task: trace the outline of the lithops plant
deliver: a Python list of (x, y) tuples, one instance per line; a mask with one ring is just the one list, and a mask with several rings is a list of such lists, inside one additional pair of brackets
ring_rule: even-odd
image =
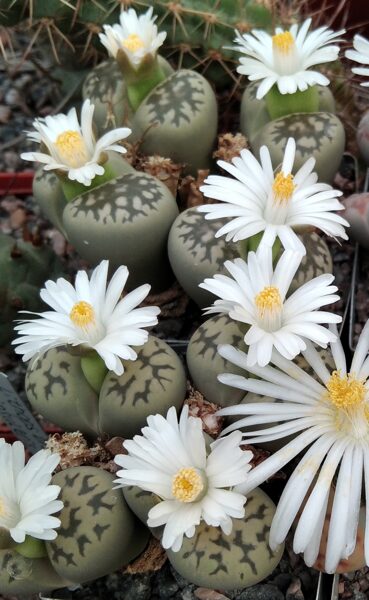
[(178, 356), (166, 343), (157, 338), (150, 336), (145, 344), (137, 349), (137, 358), (133, 361), (126, 361), (123, 375), (108, 371), (102, 381), (99, 389), (92, 389), (83, 372), (83, 357), (72, 354), (65, 346), (48, 350), (26, 371), (26, 391), (28, 399), (35, 410), (47, 419), (68, 431), (79, 430), (90, 438), (104, 435), (126, 437), (130, 437), (138, 433), (146, 421), (147, 416), (155, 412), (165, 413), (172, 404), (179, 410), (183, 403), (186, 391), (186, 381), (184, 369)]
[[(199, 418), (189, 417), (186, 405), (178, 422), (174, 408), (169, 410), (166, 421), (159, 415), (152, 416), (142, 434), (123, 444), (128, 454), (116, 455), (115, 460), (122, 470), (118, 471), (117, 483), (123, 486), (126, 499), (141, 518), (146, 519), (149, 527), (156, 527), (155, 533), (159, 536), (173, 566), (184, 577), (197, 585), (213, 589), (245, 588), (259, 581), (271, 573), (280, 560), (283, 550), (283, 544), (272, 553), (268, 545), (268, 537), (275, 506), (265, 493), (256, 488), (247, 498), (229, 486), (237, 483), (241, 486), (247, 484), (251, 453), (240, 448), (241, 432), (233, 432), (232, 437), (222, 438), (209, 445), (202, 430), (202, 424)], [(167, 455), (169, 450), (172, 456), (169, 462)], [(137, 485), (144, 493), (140, 494)]]
[[(147, 523), (149, 527), (163, 526), (161, 541), (164, 548), (175, 553), (179, 553), (184, 542), (184, 536), (191, 539), (196, 533), (196, 526), (202, 521), (227, 535), (231, 533), (235, 521), (244, 522), (246, 497), (234, 490), (233, 486), (246, 482), (250, 468), (251, 452), (240, 449), (241, 433), (236, 432), (226, 439), (220, 439), (208, 446), (202, 427), (201, 419), (189, 416), (187, 404), (183, 409), (179, 420), (174, 407), (169, 409), (166, 419), (159, 415), (153, 415), (148, 420), (148, 426), (142, 430), (142, 435), (123, 443), (126, 453), (115, 456), (115, 461), (122, 469), (118, 471), (116, 483), (124, 487), (136, 486), (158, 497), (154, 506), (141, 504), (140, 511), (144, 514), (148, 507)], [(193, 572), (189, 577), (190, 581), (197, 580)], [(134, 493), (131, 498), (132, 503), (137, 497)]]
[(39, 288), (48, 276), (56, 276), (62, 273), (62, 265), (51, 249), (46, 246), (20, 240), (16, 241), (5, 234), (0, 234), (0, 346), (4, 346), (10, 342), (13, 337), (13, 322), (20, 310), (38, 311), (41, 307), (42, 303), (39, 297)]
[(200, 391), (207, 400), (221, 406), (226, 406), (236, 404), (242, 400), (245, 393), (241, 390), (236, 390), (220, 384), (217, 378), (219, 373), (228, 372), (230, 365), (218, 354), (217, 349), (220, 344), (229, 344), (241, 349), (246, 348), (243, 338), (246, 330), (238, 323), (233, 320), (227, 315), (215, 315), (199, 326), (190, 339), (186, 356), (189, 372), (195, 388)]
[(194, 536), (189, 539), (185, 538), (179, 552), (168, 551), (168, 557), (173, 567), (184, 577), (199, 586), (214, 589), (220, 589), (224, 590), (245, 588), (253, 585), (270, 575), (278, 564), (282, 556), (284, 545), (279, 545), (274, 552), (269, 548), (269, 533), (273, 517), (275, 513), (275, 506), (271, 499), (260, 489), (256, 488), (247, 496), (244, 519), (233, 519), (232, 533), (226, 535), (217, 528), (209, 526), (204, 522), (197, 526)]
[[(109, 84), (109, 78), (104, 77), (101, 84), (96, 74), (90, 75), (85, 85), (85, 93), (88, 93), (92, 83), (94, 88), (93, 95), (98, 97), (100, 109), (105, 107), (105, 123), (116, 105), (115, 116), (125, 120), (118, 121), (117, 125), (127, 122), (133, 131), (132, 140), (140, 142), (141, 150), (146, 154), (159, 154), (185, 166), (187, 170), (193, 172), (208, 165), (217, 130), (217, 103), (213, 90), (205, 78), (198, 73), (185, 69), (170, 73), (170, 68), (157, 54), (166, 36), (166, 32), (158, 32), (152, 7), (148, 11), (138, 16), (132, 7), (120, 14), (120, 23), (104, 26), (104, 33), (100, 34), (100, 40), (117, 63), (122, 73), (123, 83), (114, 82)], [(107, 87), (113, 90), (113, 104), (106, 96)], [(193, 144), (194, 135), (197, 139), (197, 144)]]
[(226, 243), (224, 239), (216, 239), (215, 234), (225, 223), (224, 219), (214, 220), (208, 223), (198, 211), (196, 207), (187, 209), (178, 215), (171, 227), (168, 239), (168, 252), (170, 263), (178, 281), (186, 292), (200, 307), (208, 306), (211, 296), (198, 286), (206, 277), (214, 274), (221, 269), (225, 260), (233, 258), (238, 254), (237, 245), (230, 243)]
[(82, 583), (107, 574), (127, 564), (143, 550), (148, 540), (148, 532), (134, 516), (129, 509), (120, 490), (113, 489), (114, 476), (106, 471), (93, 467), (72, 467), (56, 474), (53, 479), (53, 483), (61, 487), (61, 496), (64, 506), (59, 516), (61, 523), (56, 539), (46, 543), (49, 560), (56, 572), (65, 579), (74, 583)]
[(34, 194), (45, 213), (75, 247), (82, 256), (94, 266), (104, 258), (110, 260), (111, 269), (125, 263), (134, 275), (129, 283), (133, 286), (149, 281), (157, 292), (167, 287), (173, 279), (167, 256), (166, 246), (169, 229), (178, 212), (176, 201), (166, 186), (151, 175), (135, 171), (120, 155), (126, 149), (116, 143), (131, 134), (130, 128), (122, 127), (109, 131), (98, 140), (94, 137), (92, 120), (95, 106), (85, 99), (81, 111), (81, 126), (74, 108), (65, 115), (48, 116), (45, 120), (39, 119), (34, 120), (35, 132), (28, 133), (30, 138), (43, 144), (47, 151), (23, 153), (22, 158), (43, 163), (46, 171), (38, 170), (34, 180)]
[(0, 594), (31, 594), (41, 591), (48, 591), (68, 584), (67, 580), (57, 575), (47, 559), (45, 541), (57, 538), (57, 531), (61, 524), (60, 519), (56, 516), (63, 507), (63, 503), (60, 499), (60, 486), (51, 485), (52, 475), (60, 460), (59, 455), (46, 450), (40, 450), (25, 464), (25, 448), (21, 442), (15, 442), (12, 446), (0, 438), (0, 459), (1, 471), (0, 506)]
[[(168, 240), (168, 251), (170, 263), (178, 281), (189, 296), (202, 308), (209, 306), (212, 300), (211, 294), (199, 286), (205, 278), (213, 276), (217, 273), (225, 273), (224, 264), (226, 260), (233, 260), (240, 255), (240, 249), (238, 245), (215, 235), (230, 220), (225, 218), (208, 221), (198, 212), (198, 207), (190, 208), (179, 214), (171, 228)], [(313, 278), (325, 273), (332, 273), (332, 258), (328, 247), (323, 238), (313, 231), (306, 231), (297, 234), (300, 241), (306, 249), (305, 254), (291, 284), (291, 290), (295, 290), (299, 286)]]
[[(218, 166), (233, 177), (214, 175), (208, 175), (200, 189), (206, 197), (219, 201), (215, 203), (209, 203), (198, 207), (199, 212), (205, 213), (205, 219), (225, 219), (225, 224), (216, 232), (216, 237), (224, 236), (227, 242), (238, 242), (240, 255), (246, 257), (249, 250), (254, 250), (261, 244), (272, 248), (275, 255), (282, 244), (285, 249), (293, 249), (303, 255), (307, 252), (296, 233), (317, 228), (331, 236), (348, 239), (344, 228), (349, 223), (335, 213), (344, 207), (337, 199), (343, 194), (326, 183), (319, 183), (317, 174), (314, 170), (317, 161), (311, 156), (306, 156), (303, 164), (298, 168), (294, 167), (298, 153), (298, 144), (293, 136), (289, 136), (287, 141), (281, 140), (278, 159), (274, 157), (275, 150), (273, 144), (269, 147), (263, 144), (259, 151), (259, 159), (247, 149), (241, 150), (240, 155), (227, 162), (222, 160), (218, 161)], [(297, 119), (297, 115), (291, 115), (287, 119)], [(230, 188), (234, 194), (229, 193)]]
[[(229, 344), (241, 350), (246, 351), (249, 325), (253, 324), (260, 329), (266, 325), (265, 331), (278, 329), (279, 325), (275, 323), (263, 323), (264, 307), (263, 302), (257, 309), (254, 317), (250, 311), (253, 303), (258, 303), (257, 284), (251, 285), (245, 272), (250, 266), (239, 259), (225, 263), (221, 273), (215, 274), (214, 279), (206, 279), (202, 287), (217, 298), (206, 312), (210, 314), (219, 312), (221, 315), (213, 316), (200, 326), (191, 337), (187, 352), (187, 362), (191, 377), (197, 389), (210, 401), (223, 406), (240, 403), (244, 395), (242, 390), (231, 389), (219, 384), (218, 377), (219, 373), (227, 372), (228, 365), (227, 358), (219, 354), (218, 349), (221, 344)], [(320, 265), (316, 262), (306, 263), (301, 273), (297, 272), (291, 282), (286, 301), (288, 303), (293, 293), (303, 294), (303, 285), (308, 286), (315, 282), (319, 288), (319, 281), (313, 273), (318, 271), (319, 275), (330, 272), (324, 269), (332, 265), (329, 253), (327, 262), (323, 261)], [(287, 253), (283, 253), (277, 264), (286, 264)], [(242, 371), (242, 366), (236, 365), (236, 373)], [(337, 300), (339, 296), (331, 296), (331, 302)], [(283, 315), (280, 322), (288, 326)], [(252, 261), (256, 260), (253, 252), (249, 256)], [(301, 261), (301, 256), (297, 255), (294, 260)], [(229, 277), (229, 272), (233, 274), (234, 279)], [(265, 347), (262, 356), (268, 351)], [(333, 281), (333, 276), (329, 276), (329, 280)], [(293, 253), (288, 257), (293, 260)], [(258, 278), (262, 277), (258, 270)], [(237, 266), (237, 260), (242, 262)], [(337, 317), (337, 323), (341, 318)]]
[(97, 129), (100, 133), (108, 130), (117, 126), (117, 123), (125, 123), (131, 120), (132, 114), (132, 110), (125, 96), (125, 88), (118, 64), (115, 60), (110, 59), (102, 62), (90, 71), (86, 77), (83, 84), (82, 93), (83, 99), (89, 98), (95, 107), (94, 122)]
[(267, 145), (270, 149), (273, 164), (275, 168), (282, 162), (285, 146), (289, 137), (294, 137), (297, 141), (295, 167), (300, 168), (312, 155), (316, 160), (315, 168), (320, 180), (327, 183), (332, 182), (340, 164), (345, 146), (345, 133), (343, 125), (339, 118), (335, 114), (324, 112), (313, 112), (315, 113), (293, 114), (271, 121), (260, 130), (254, 137), (251, 143), (252, 150), (257, 154), (262, 146)]
[[(255, 32), (235, 35), (236, 48), (241, 54), (240, 63), (236, 71), (249, 77), (254, 83), (246, 90), (242, 99), (241, 120), (241, 131), (249, 135), (251, 147), (255, 151), (265, 144), (273, 148), (280, 144), (284, 147), (289, 137), (297, 137), (297, 166), (301, 165), (307, 157), (313, 155), (316, 160), (316, 168), (321, 180), (331, 182), (342, 158), (345, 141), (344, 128), (338, 117), (334, 115), (334, 102), (331, 95), (321, 91), (321, 87), (329, 84), (328, 78), (317, 71), (309, 69), (317, 63), (337, 61), (340, 46), (332, 45), (345, 31), (334, 32), (326, 27), (319, 29), (319, 39), (315, 31), (308, 32), (311, 22), (310, 18), (300, 25), (294, 24), (288, 30), (276, 29), (272, 36), (265, 32), (260, 36)], [(273, 164), (275, 168), (281, 161), (280, 148), (273, 156)]]
[(21, 555), (13, 549), (0, 549), (0, 593), (9, 596), (14, 596), (23, 595), (27, 596), (43, 592), (50, 592), (55, 589), (66, 587), (71, 582), (60, 577), (52, 567), (48, 558), (27, 558)]
[[(34, 198), (40, 207), (42, 212), (59, 231), (66, 237), (68, 237), (63, 221), (63, 212), (67, 204), (67, 200), (63, 191), (63, 186), (61, 180), (54, 171), (45, 171), (41, 166), (36, 170), (33, 182), (33, 194)], [(112, 152), (107, 152), (108, 159), (107, 164), (112, 170), (117, 177), (134, 171), (127, 161)]]
[[(60, 277), (57, 282), (47, 281), (40, 296), (54, 309), (55, 313), (41, 313), (39, 319), (24, 321), (15, 327), (20, 336), (14, 342), (16, 352), (23, 355), (24, 360), (32, 359), (26, 375), (26, 392), (33, 407), (51, 421), (70, 431), (79, 430), (88, 436), (107, 435), (132, 436), (143, 426), (147, 416), (153, 412), (166, 412), (169, 406), (175, 405), (179, 409), (185, 397), (186, 380), (183, 366), (178, 356), (166, 343), (149, 335), (144, 328), (157, 324), (158, 308), (153, 306), (136, 308), (148, 294), (150, 286), (144, 285), (120, 298), (129, 273), (126, 267), (119, 267), (107, 287), (108, 261), (103, 261), (92, 273), (90, 280), (84, 270), (77, 273), (75, 287)], [(45, 335), (45, 326), (49, 333)]]
[[(82, 95), (84, 99), (89, 98), (95, 107), (94, 122), (97, 128), (100, 133), (108, 131), (109, 129), (117, 127), (120, 122), (124, 124), (132, 122), (133, 112), (126, 96), (125, 83), (118, 64), (116, 60), (112, 59), (108, 59), (100, 63), (89, 72), (83, 84)], [(163, 57), (159, 56), (158, 60), (161, 67), (166, 76), (172, 75), (173, 71), (172, 67)]]
[(130, 172), (76, 197), (65, 206), (62, 218), (65, 231), (69, 240), (75, 247), (81, 256), (95, 266), (103, 257), (109, 259), (112, 268), (116, 268), (121, 264), (127, 264), (132, 275), (128, 285), (132, 287), (148, 281), (156, 292), (161, 291), (169, 286), (173, 279), (167, 255), (167, 240), (170, 228), (178, 213), (178, 209), (175, 199), (167, 187), (155, 177), (145, 173), (135, 171)]
[[(256, 97), (258, 86), (257, 82), (250, 82), (247, 86), (242, 96), (240, 110), (240, 127), (242, 132), (247, 138), (252, 146), (253, 140), (259, 131), (270, 122), (270, 116), (268, 112), (267, 106), (264, 98), (259, 99)], [(336, 111), (335, 99), (329, 87), (319, 86), (317, 86), (319, 103), (318, 106), (319, 112), (327, 112), (334, 115)]]
[(275, 168), (283, 161), (283, 150), (289, 137), (295, 137), (297, 146), (295, 169), (300, 168), (311, 155), (316, 159), (316, 170), (320, 180), (328, 183), (332, 182), (340, 164), (345, 146), (345, 133), (342, 123), (335, 113), (335, 101), (332, 93), (327, 87), (317, 86), (319, 103), (316, 113), (298, 113), (271, 120), (265, 100), (256, 98), (257, 84), (252, 83), (247, 86), (242, 98), (240, 124), (241, 130), (248, 138), (253, 152), (258, 155), (261, 145), (267, 145), (271, 150), (272, 161)]

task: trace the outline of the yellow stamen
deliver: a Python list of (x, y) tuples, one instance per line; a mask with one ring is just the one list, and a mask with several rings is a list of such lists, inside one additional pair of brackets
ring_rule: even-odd
[(74, 324), (79, 327), (84, 328), (93, 323), (94, 323), (95, 319), (94, 309), (93, 309), (92, 305), (84, 301), (80, 301), (74, 305), (70, 313), (70, 318)]
[(145, 45), (143, 41), (140, 37), (140, 36), (134, 33), (131, 33), (126, 39), (122, 41), (122, 46), (127, 49), (131, 52), (135, 52), (140, 49), (144, 47)]
[(6, 515), (6, 511), (5, 504), (4, 500), (0, 497), (0, 517), (4, 517)]
[(277, 34), (272, 37), (273, 48), (277, 50), (282, 53), (287, 54), (291, 51), (295, 44), (295, 40), (293, 36), (289, 31), (285, 31), (285, 32)]
[(255, 296), (255, 304), (258, 309), (261, 316), (263, 317), (267, 311), (273, 311), (282, 307), (282, 300), (278, 288), (274, 286), (267, 286), (260, 292)]
[(172, 483), (172, 494), (176, 499), (186, 503), (195, 501), (204, 489), (204, 484), (201, 476), (194, 467), (180, 469), (173, 478)]
[(83, 165), (88, 161), (88, 153), (82, 135), (76, 131), (68, 130), (60, 134), (59, 134), (55, 142), (55, 145), (62, 161), (69, 166), (75, 168), (81, 167)]
[(275, 177), (274, 182), (272, 187), (274, 195), (274, 199), (279, 203), (288, 202), (291, 198), (293, 194), (296, 187), (294, 183), (294, 179), (292, 174), (285, 175), (280, 171)]
[(337, 408), (345, 410), (358, 407), (364, 400), (366, 390), (363, 382), (357, 379), (351, 374), (341, 376), (340, 371), (332, 371), (332, 374), (326, 386), (328, 391), (329, 399)]

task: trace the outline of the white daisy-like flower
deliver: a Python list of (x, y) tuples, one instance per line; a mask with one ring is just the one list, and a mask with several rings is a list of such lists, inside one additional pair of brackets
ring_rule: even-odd
[[(366, 66), (352, 68), (353, 73), (361, 76), (368, 77), (369, 75), (369, 41), (364, 37), (360, 35), (355, 35), (353, 43), (354, 50), (350, 49), (345, 52), (346, 58)], [(367, 81), (360, 84), (365, 87), (369, 86), (369, 81)]]
[[(369, 486), (369, 321), (361, 335), (348, 372), (343, 346), (338, 338), (331, 346), (335, 369), (330, 371), (313, 345), (307, 342), (303, 355), (314, 372), (315, 378), (293, 363), (273, 352), (272, 366), (261, 368), (247, 366), (247, 370), (259, 379), (250, 379), (226, 373), (218, 377), (220, 381), (233, 387), (272, 397), (281, 401), (244, 404), (220, 410), (220, 414), (245, 415), (242, 419), (224, 430), (223, 435), (239, 427), (249, 426), (245, 443), (261, 443), (295, 434), (295, 438), (251, 471), (246, 483), (240, 486), (240, 491), (246, 493), (267, 479), (300, 453), (304, 454), (283, 491), (270, 531), (270, 544), (273, 549), (284, 540), (297, 515), (298, 522), (294, 536), (294, 549), (296, 553), (304, 552), (305, 561), (309, 566), (314, 564), (318, 556), (329, 496), (333, 492), (333, 503), (331, 511), (325, 562), (326, 572), (333, 573), (341, 559), (347, 559), (355, 549), (362, 489), (364, 484), (368, 497)], [(239, 367), (246, 369), (247, 356), (231, 346), (222, 346), (218, 349), (222, 356)], [(366, 523), (364, 544), (366, 564), (369, 564), (369, 502), (366, 502)], [(263, 428), (270, 423), (270, 428)]]
[(162, 540), (163, 548), (179, 551), (183, 541), (183, 536), (192, 537), (195, 532), (195, 528), (203, 519), (209, 526), (220, 527), (227, 536), (232, 531), (232, 518), (243, 518), (245, 511), (244, 506), (246, 499), (244, 495), (234, 492), (231, 488), (238, 484), (244, 484), (247, 480), (252, 453), (240, 450), (241, 432), (234, 432), (226, 439), (213, 442), (208, 456), (201, 419), (188, 416), (188, 406), (184, 406), (178, 423), (175, 407), (170, 407), (166, 418), (158, 414), (147, 418), (148, 426), (142, 429), (142, 435), (137, 435), (131, 440), (125, 441), (123, 445), (129, 454), (115, 456), (115, 462), (124, 469), (119, 471), (116, 483), (120, 486), (137, 486), (158, 496), (162, 500), (149, 511), (148, 522), (150, 528), (165, 525)]
[(158, 49), (163, 43), (166, 37), (166, 32), (159, 32), (155, 24), (156, 16), (153, 17), (153, 8), (150, 7), (147, 12), (138, 16), (135, 10), (132, 8), (121, 12), (120, 19), (120, 24), (108, 25), (103, 25), (104, 33), (99, 35), (100, 40), (111, 56), (116, 57), (119, 50), (124, 52), (132, 66), (137, 69), (146, 55), (150, 54), (155, 57)]
[(131, 346), (141, 346), (148, 340), (148, 332), (141, 328), (155, 326), (158, 321), (157, 316), (161, 310), (157, 307), (148, 307), (136, 308), (146, 297), (150, 290), (150, 284), (144, 284), (120, 299), (129, 274), (126, 266), (118, 267), (107, 287), (107, 278), (109, 261), (103, 260), (94, 270), (90, 279), (85, 271), (78, 271), (74, 286), (62, 277), (55, 282), (49, 279), (40, 293), (41, 299), (54, 310), (42, 313), (34, 313), (40, 318), (21, 321), (15, 328), (19, 336), (12, 343), (16, 345), (15, 352), (23, 355), (23, 360), (26, 361), (60, 345), (82, 346), (95, 350), (104, 362), (107, 368), (120, 375), (125, 371), (121, 360), (136, 360), (137, 354)]
[(312, 21), (309, 17), (301, 26), (293, 24), (287, 32), (277, 27), (273, 36), (262, 30), (253, 30), (249, 33), (240, 34), (236, 31), (235, 45), (234, 49), (246, 55), (240, 58), (240, 64), (236, 70), (240, 73), (246, 75), (252, 81), (261, 81), (257, 91), (257, 99), (263, 98), (276, 83), (280, 94), (292, 94), (298, 91), (304, 91), (317, 84), (325, 86), (329, 85), (329, 79), (318, 71), (310, 69), (316, 65), (334, 61), (338, 58), (339, 46), (330, 44), (333, 40), (337, 42), (338, 37), (345, 33), (344, 29), (337, 32), (332, 31), (326, 25), (308, 33)]
[(60, 456), (47, 450), (41, 450), (31, 457), (26, 466), (24, 446), (21, 442), (15, 442), (12, 446), (0, 438), (0, 527), (8, 531), (12, 539), (17, 543), (24, 543), (26, 535), (43, 540), (54, 540), (57, 536), (55, 529), (61, 525), (61, 520), (51, 515), (60, 511), (63, 507), (63, 502), (57, 499), (60, 492), (60, 487), (56, 485), (50, 485), (52, 474), (60, 460)]
[(74, 180), (86, 186), (90, 186), (95, 176), (104, 174), (105, 170), (102, 164), (107, 159), (104, 155), (108, 150), (120, 153), (125, 153), (126, 149), (117, 143), (132, 134), (130, 128), (121, 128), (115, 129), (103, 135), (100, 139), (96, 140), (93, 131), (93, 120), (94, 106), (87, 98), (82, 105), (81, 114), (81, 125), (79, 122), (76, 109), (72, 108), (67, 114), (59, 114), (33, 120), (33, 125), (36, 131), (28, 132), (28, 138), (45, 146), (48, 152), (26, 152), (21, 154), (21, 159), (43, 163), (45, 170), (57, 170), (65, 172), (70, 180)]
[(320, 324), (325, 323), (338, 323), (342, 320), (340, 316), (318, 309), (338, 300), (340, 296), (334, 295), (338, 287), (331, 285), (335, 277), (330, 274), (324, 274), (310, 280), (287, 297), (288, 290), (301, 261), (301, 254), (288, 250), (284, 252), (273, 271), (272, 250), (266, 247), (259, 248), (257, 253), (249, 252), (247, 263), (241, 258), (223, 263), (232, 277), (220, 274), (206, 280), (199, 286), (219, 297), (212, 306), (206, 309), (206, 314), (219, 313), (228, 314), (230, 318), (250, 326), (244, 338), (245, 343), (249, 346), (248, 364), (264, 366), (270, 362), (274, 347), (287, 359), (292, 359), (306, 349), (306, 341), (310, 340), (323, 347), (335, 339), (335, 335)]
[(263, 232), (262, 243), (271, 247), (278, 236), (284, 247), (298, 250), (305, 254), (305, 248), (294, 231), (296, 227), (313, 226), (330, 236), (348, 239), (343, 226), (349, 226), (348, 221), (331, 211), (344, 210), (343, 205), (336, 199), (343, 194), (326, 183), (318, 183), (318, 176), (313, 170), (316, 162), (313, 157), (309, 158), (296, 174), (292, 174), (296, 150), (296, 141), (290, 137), (287, 143), (281, 168), (275, 175), (268, 148), (264, 146), (260, 148), (260, 164), (248, 149), (242, 150), (240, 156), (232, 159), (232, 164), (219, 160), (217, 164), (235, 178), (211, 175), (205, 179), (205, 184), (200, 189), (205, 196), (223, 202), (219, 204), (207, 204), (199, 207), (198, 211), (206, 213), (205, 219), (218, 219), (227, 218), (227, 222), (216, 234), (216, 238), (226, 234), (226, 241), (240, 241)]

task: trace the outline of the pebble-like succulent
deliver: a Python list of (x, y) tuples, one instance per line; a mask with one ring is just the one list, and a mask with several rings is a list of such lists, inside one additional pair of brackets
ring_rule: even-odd
[(179, 409), (182, 405), (185, 397), (186, 381), (184, 370), (180, 359), (166, 343), (156, 337), (149, 337), (149, 341), (138, 350), (138, 358), (133, 361), (125, 361), (125, 369), (123, 375), (119, 376), (110, 371), (105, 376), (99, 393), (93, 390), (85, 378), (81, 366), (81, 357), (71, 354), (66, 347), (54, 348), (43, 354), (26, 373), (26, 393), (32, 406), (47, 419), (68, 431), (79, 430), (91, 438), (100, 435), (131, 437), (140, 431), (149, 415), (157, 413), (165, 414), (169, 407), (173, 405)]

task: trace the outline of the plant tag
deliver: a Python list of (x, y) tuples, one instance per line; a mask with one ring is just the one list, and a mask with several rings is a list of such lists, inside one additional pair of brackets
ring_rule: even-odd
[(28, 408), (16, 392), (4, 373), (0, 373), (0, 420), (3, 420), (15, 435), (32, 454), (42, 449), (47, 438), (47, 436)]

